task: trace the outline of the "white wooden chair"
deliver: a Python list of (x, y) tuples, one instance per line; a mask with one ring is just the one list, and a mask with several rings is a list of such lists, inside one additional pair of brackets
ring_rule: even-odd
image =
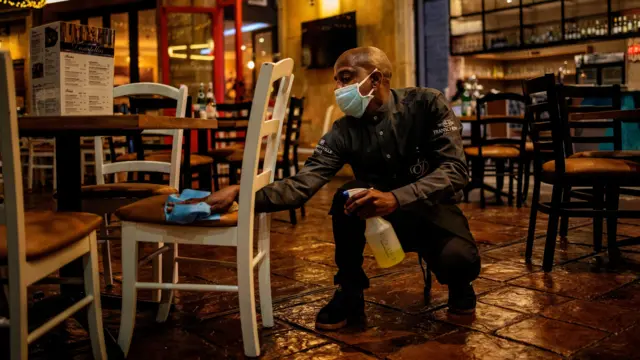
[[(55, 140), (51, 139), (32, 139), (34, 138), (28, 140), (28, 176), (27, 180), (28, 190), (32, 191), (33, 187), (35, 171), (40, 169), (40, 175), (41, 183), (44, 183), (45, 175), (45, 170), (51, 170), (53, 179), (53, 190), (57, 190), (56, 162), (55, 145)], [(40, 163), (38, 159), (50, 159), (51, 163), (47, 164)]]
[[(100, 299), (100, 292), (98, 276), (98, 259), (96, 239), (96, 231), (102, 219), (92, 214), (82, 213), (24, 212), (22, 176), (19, 145), (13, 67), (9, 52), (0, 50), (0, 113), (4, 116), (0, 122), (0, 139), (3, 164), (4, 186), (4, 202), (0, 206), (0, 268), (4, 268), (1, 273), (8, 273), (9, 304), (10, 350), (12, 360), (26, 360), (28, 356), (28, 345), (84, 307), (88, 307), (89, 330), (94, 359), (106, 359)], [(33, 331), (28, 330), (27, 297), (27, 287), (39, 281), (66, 264), (79, 257), (84, 257), (84, 280), (86, 296)]]
[[(95, 170), (97, 185), (82, 186), (82, 210), (106, 217), (104, 226), (101, 230), (101, 238), (103, 258), (103, 270), (107, 286), (113, 284), (109, 241), (105, 235), (108, 216), (115, 212), (118, 208), (144, 198), (157, 195), (178, 193), (183, 137), (183, 130), (144, 130), (142, 135), (151, 135), (172, 136), (172, 145), (170, 159), (170, 163), (158, 161), (142, 160), (135, 160), (105, 163), (103, 138), (99, 136), (94, 138)], [(157, 95), (177, 100), (176, 117), (183, 118), (186, 112), (188, 90), (186, 86), (177, 89), (167, 85), (154, 83), (133, 83), (114, 88), (114, 98), (129, 96), (146, 95)], [(169, 185), (142, 183), (105, 183), (105, 175), (114, 174), (114, 180), (119, 172), (157, 172), (169, 174)], [(160, 258), (153, 258), (153, 271), (155, 280), (160, 278)], [(160, 291), (153, 293), (153, 301), (159, 301)]]
[[(135, 321), (137, 289), (164, 289), (157, 319), (160, 323), (167, 320), (174, 290), (197, 291), (238, 291), (244, 349), (246, 356), (258, 356), (260, 352), (256, 314), (254, 287), (254, 267), (259, 266), (259, 286), (263, 326), (270, 327), (274, 325), (272, 309), (269, 250), (270, 218), (267, 214), (259, 214), (258, 254), (254, 256), (253, 237), (255, 192), (274, 181), (278, 148), (293, 79), (293, 60), (286, 59), (276, 63), (264, 63), (261, 68), (254, 96), (246, 140), (242, 171), (245, 175), (240, 185), (239, 212), (222, 215), (221, 220), (193, 225), (170, 225), (165, 222), (163, 208), (167, 196), (159, 196), (146, 199), (120, 209), (115, 213), (122, 221), (122, 259), (123, 275), (122, 292), (123, 300), (120, 329), (118, 342), (126, 355), (129, 350)], [(176, 244), (235, 246), (237, 250), (238, 285), (178, 284), (178, 261), (191, 261), (195, 259), (178, 257)], [(137, 278), (138, 270), (137, 254), (138, 242), (172, 243), (170, 251), (163, 254), (163, 283), (139, 282)], [(273, 82), (282, 79), (277, 95), (272, 120), (265, 120), (270, 91)], [(258, 170), (262, 141), (266, 137), (267, 148), (262, 172), (258, 175)]]

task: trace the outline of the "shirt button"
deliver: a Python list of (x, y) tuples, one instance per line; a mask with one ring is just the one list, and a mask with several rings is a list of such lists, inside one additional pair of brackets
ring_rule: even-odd
[(390, 153), (389, 155), (388, 153), (386, 156), (387, 159), (390, 159), (391, 157)]
[(379, 118), (376, 116), (374, 116), (373, 119), (376, 120)]
[(379, 134), (380, 135), (382, 136), (384, 133), (383, 131), (380, 131)]

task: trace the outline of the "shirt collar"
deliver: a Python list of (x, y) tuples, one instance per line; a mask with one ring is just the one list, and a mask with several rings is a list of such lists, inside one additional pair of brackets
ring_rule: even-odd
[[(390, 90), (390, 95), (387, 101), (380, 106), (373, 115), (364, 115), (370, 120), (376, 123), (381, 120), (388, 116), (390, 116), (398, 112), (402, 109), (402, 104), (400, 103), (401, 99), (398, 95), (394, 90)], [(377, 116), (377, 121), (374, 121), (372, 117)]]

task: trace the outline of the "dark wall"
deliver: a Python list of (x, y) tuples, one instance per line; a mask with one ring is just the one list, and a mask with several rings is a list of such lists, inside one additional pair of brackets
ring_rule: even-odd
[(450, 52), (449, 29), (449, 0), (416, 0), (419, 1), (424, 1), (424, 49), (417, 49), (424, 52), (424, 75), (426, 82), (426, 86), (443, 91), (448, 85), (449, 59)]

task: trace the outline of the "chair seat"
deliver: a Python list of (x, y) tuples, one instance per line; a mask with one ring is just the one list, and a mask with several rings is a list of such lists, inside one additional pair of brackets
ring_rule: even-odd
[[(101, 217), (97, 215), (86, 213), (58, 212), (48, 211), (27, 211), (24, 216), (25, 222), (25, 228), (26, 254), (27, 260), (35, 260), (54, 253), (59, 250), (84, 238), (93, 231), (99, 228), (102, 221)], [(6, 225), (0, 225), (0, 261), (6, 261), (8, 255)]]
[[(146, 155), (144, 160), (150, 161), (171, 162), (171, 154), (170, 150), (163, 151), (161, 150)], [(190, 154), (190, 167), (212, 164), (214, 158), (197, 154)], [(137, 159), (137, 154), (133, 153), (129, 153), (117, 157), (115, 162), (129, 161), (133, 161)], [(184, 162), (184, 153), (182, 156), (181, 162)]]
[[(169, 195), (161, 195), (147, 198), (123, 207), (116, 211), (116, 215), (120, 220), (124, 221), (157, 224), (179, 226), (184, 226), (186, 225), (168, 224), (165, 219), (164, 206)], [(238, 216), (238, 212), (229, 212), (221, 215), (220, 221), (199, 221), (187, 226), (213, 227), (232, 227), (237, 226)]]
[(600, 158), (619, 159), (640, 162), (640, 151), (636, 150), (624, 150), (620, 151), (589, 151), (579, 152), (574, 154), (569, 158)]
[[(626, 160), (595, 158), (569, 158), (565, 160), (565, 172), (564, 176), (570, 184), (580, 185), (582, 184), (587, 185), (595, 183), (601, 184), (605, 183), (609, 183), (621, 185), (628, 184), (638, 184), (640, 181), (640, 163)], [(555, 161), (550, 161), (543, 164), (542, 171), (542, 181), (549, 183), (553, 183), (557, 181), (555, 173)]]
[[(515, 158), (519, 157), (520, 153), (518, 149), (514, 147), (510, 146), (488, 145), (490, 146), (482, 146), (482, 156), (486, 158)], [(479, 157), (479, 147), (475, 146), (471, 146), (464, 149), (466, 155), (470, 157)]]
[(81, 190), (82, 198), (146, 198), (157, 195), (168, 195), (178, 193), (178, 190), (168, 185), (144, 183), (112, 183), (114, 184), (91, 185), (83, 186)]

